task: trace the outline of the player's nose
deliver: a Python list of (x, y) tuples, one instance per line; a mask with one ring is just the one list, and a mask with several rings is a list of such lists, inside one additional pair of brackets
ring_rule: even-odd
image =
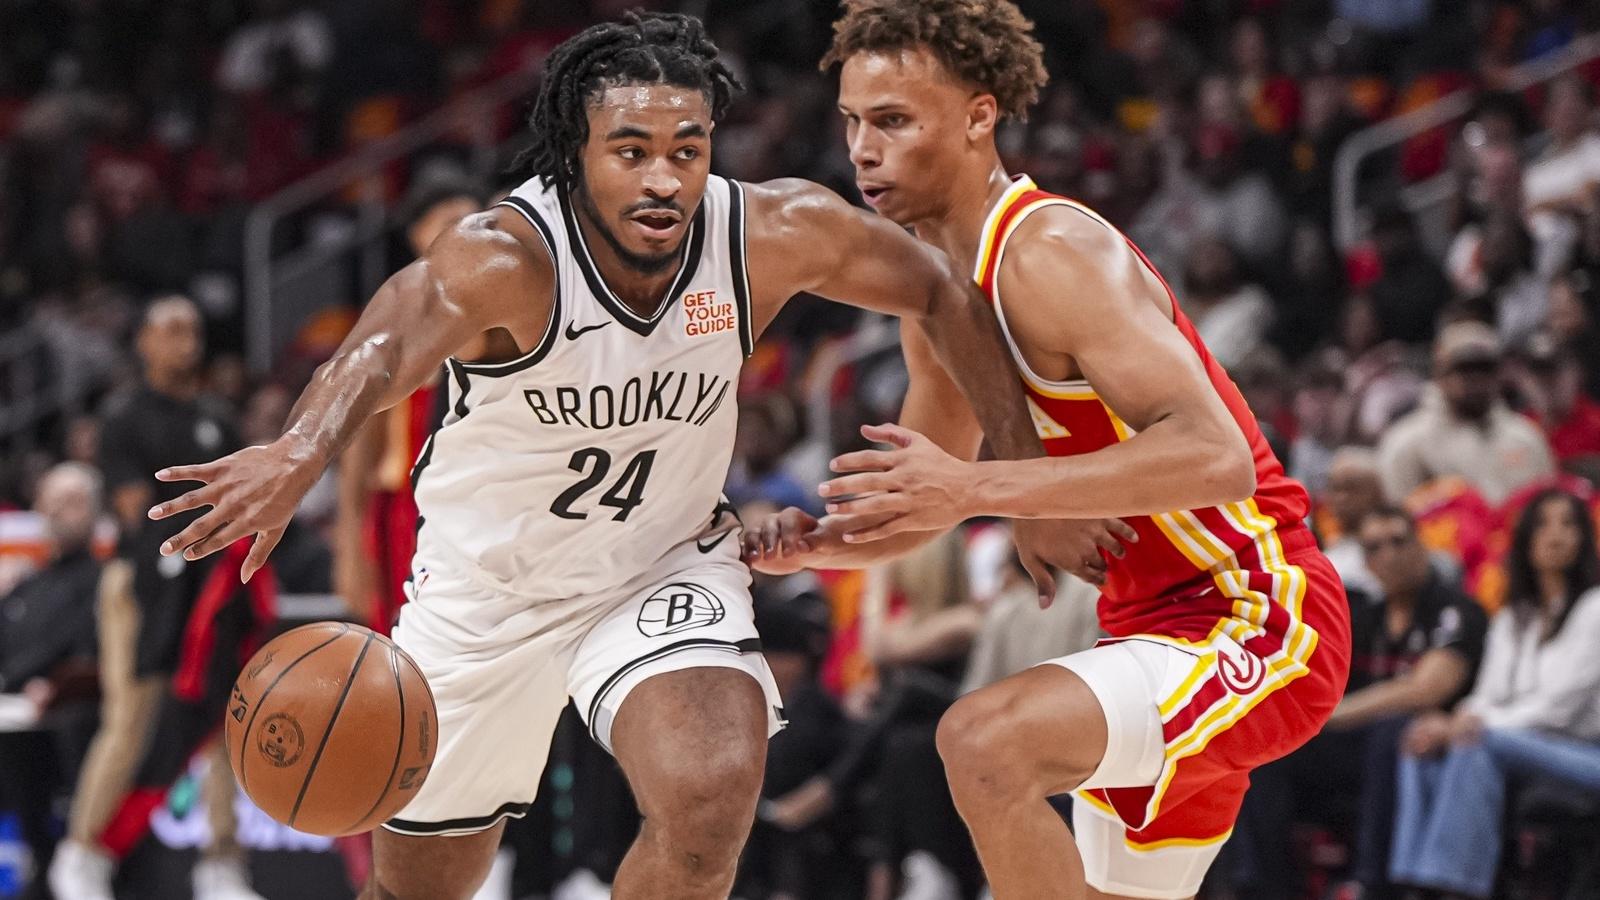
[(849, 156), (852, 163), (857, 169), (877, 167), (881, 162), (881, 154), (870, 129), (864, 127), (857, 130), (849, 146)]
[(662, 160), (647, 167), (644, 172), (643, 189), (646, 193), (655, 198), (669, 198), (676, 195), (681, 189), (681, 181), (666, 161)]

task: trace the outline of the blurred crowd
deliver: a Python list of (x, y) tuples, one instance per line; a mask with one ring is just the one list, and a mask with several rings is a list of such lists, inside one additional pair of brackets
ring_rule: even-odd
[[(1462, 896), (1595, 897), (1600, 836), (1600, 567), (1594, 559), (1600, 473), (1600, 56), (1514, 91), (1517, 67), (1564, 52), (1600, 29), (1600, 6), (1572, 0), (1021, 0), (1045, 45), (1053, 82), (1028, 122), (1007, 125), (1000, 142), (1010, 167), (1098, 209), (1131, 236), (1168, 279), (1205, 340), (1241, 387), (1279, 455), (1314, 496), (1313, 526), (1350, 590), (1356, 642), (1350, 695), (1324, 736), (1263, 771), (1207, 892), (1216, 897), (1397, 896), (1414, 887)], [(250, 205), (485, 82), (530, 67), (582, 25), (639, 4), (702, 13), (746, 91), (716, 133), (715, 169), (740, 180), (802, 175), (856, 197), (829, 78), (815, 72), (836, 7), (831, 0), (706, 0), (696, 3), (559, 0), (0, 0), (0, 331), (41, 338), (24, 357), (0, 359), (0, 385), (78, 383), (86, 402), (5, 436), (0, 526), (0, 807), (22, 814), (41, 869), (97, 719), (97, 568), (141, 526), (124, 488), (149, 473), (132, 473), (128, 396), (167, 397), (218, 431), (208, 446), (271, 440), (307, 374), (338, 338), (310, 327), (266, 377), (242, 364), (242, 226)], [(757, 579), (758, 618), (792, 723), (777, 739), (740, 897), (976, 897), (982, 875), (943, 786), (932, 725), (960, 692), (1094, 642), (1093, 587), (1067, 579), (1055, 607), (1039, 613), (998, 523), (980, 523), (886, 570)], [(746, 517), (791, 504), (813, 509), (828, 457), (859, 444), (858, 424), (894, 419), (906, 379), (891, 334), (877, 317), (799, 297), (769, 331), (745, 369), (737, 453), (727, 492)], [(339, 591), (368, 619), (385, 615), (383, 537), (352, 518), (404, 484), (405, 452), (429, 413), (421, 404), (385, 425), (392, 438), (360, 471), (389, 472), (357, 491), (345, 465), (311, 494), (277, 566), (287, 593)], [(594, 814), (546, 806), (511, 841), (541, 859), (518, 891), (599, 889), (626, 845), (627, 795), (607, 761), (574, 739), (557, 743), (550, 792)], [(389, 256), (403, 265), (437, 226), (516, 182), (468, 183), (450, 139), (377, 176), (399, 222)], [(1341, 241), (1334, 219), (1334, 158), (1350, 134), (1465, 88), (1476, 92), (1467, 114), (1382, 152), (1361, 171), (1356, 242)], [(344, 214), (342, 195), (314, 211), (320, 223)], [(173, 302), (195, 333), (173, 336)], [(515, 110), (491, 127), (514, 140)]]

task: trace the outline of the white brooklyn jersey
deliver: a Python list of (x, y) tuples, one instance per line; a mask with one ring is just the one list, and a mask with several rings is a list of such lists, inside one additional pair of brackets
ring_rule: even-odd
[(534, 178), (501, 203), (529, 220), (548, 245), (558, 279), (549, 326), (535, 348), (521, 358), (496, 365), (447, 361), (447, 413), (421, 452), (412, 476), (421, 518), (413, 577), (424, 580), (428, 568), (446, 568), (496, 591), (536, 600), (571, 599), (626, 583), (686, 541), (698, 540), (709, 553), (733, 525), (721, 497), (735, 439), (738, 373), (752, 343), (748, 281), (745, 269), (743, 196), (739, 184), (713, 176), (686, 234), (681, 269), (653, 317), (639, 317), (615, 296), (594, 263), (569, 201)]

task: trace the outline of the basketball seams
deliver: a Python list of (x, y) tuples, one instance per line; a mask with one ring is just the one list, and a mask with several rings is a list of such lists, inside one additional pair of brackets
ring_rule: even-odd
[(361, 650), (352, 666), (343, 689), (325, 728), (316, 753), (312, 759), (297, 797), (286, 823), (292, 828), (324, 751), (332, 735), (340, 713), (353, 687), (355, 678), (376, 635), (369, 632)]
[(391, 770), (383, 787), (371, 808), (346, 830), (349, 831), (366, 822), (389, 795), (389, 791), (393, 784), (406, 743), (406, 706), (396, 647), (390, 641), (383, 641), (388, 650), (390, 667), (393, 674), (397, 695), (399, 728)]
[[(250, 744), (250, 736), (253, 725), (268, 696), (285, 676), (301, 662), (315, 653), (330, 645), (351, 632), (348, 624), (340, 623), (341, 628), (339, 632), (316, 646), (311, 648), (286, 666), (275, 677), (272, 682), (256, 701), (248, 722), (240, 731), (241, 743), (238, 766), (236, 771), (241, 787), (247, 790), (247, 768), (245, 764), (245, 752)], [(294, 629), (276, 639), (280, 639), (301, 629)], [(312, 625), (301, 628), (310, 628), (318, 626)]]

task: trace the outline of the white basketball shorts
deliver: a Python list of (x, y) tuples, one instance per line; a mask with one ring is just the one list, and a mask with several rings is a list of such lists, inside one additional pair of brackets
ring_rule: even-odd
[(613, 590), (592, 596), (532, 604), (525, 599), (500, 596), (473, 581), (418, 564), (412, 581), (412, 600), (403, 607), (393, 637), (427, 676), (437, 705), (439, 746), (432, 768), (416, 796), (385, 828), (406, 835), (452, 835), (485, 830), (504, 818), (524, 815), (534, 800), (558, 717), (572, 697), (593, 737), (610, 752), (611, 724), (631, 689), (652, 676), (688, 668), (719, 667), (745, 671), (759, 682), (769, 702), (769, 735), (782, 728), (781, 703), (774, 680), (761, 654), (753, 619), (749, 570), (739, 558), (736, 534), (704, 553), (691, 540), (668, 553), (651, 571)]

